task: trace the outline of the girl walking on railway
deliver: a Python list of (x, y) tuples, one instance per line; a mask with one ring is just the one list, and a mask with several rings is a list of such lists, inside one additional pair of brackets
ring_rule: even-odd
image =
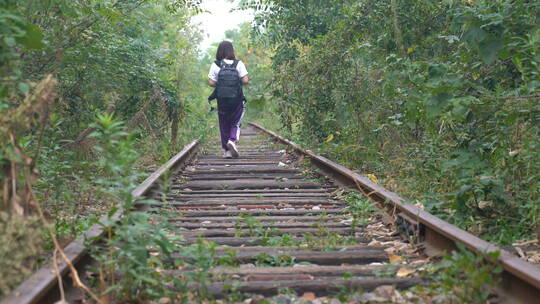
[(217, 98), (218, 108), (218, 114), (222, 147), (224, 150), (224, 158), (235, 158), (239, 157), (239, 153), (237, 145), (240, 137), (240, 129), (241, 123), (245, 110), (245, 98), (243, 92), (242, 86), (247, 85), (249, 81), (247, 69), (242, 61), (236, 59), (233, 46), (230, 41), (224, 41), (219, 44), (216, 54), (216, 61), (212, 64), (208, 75), (209, 79), (209, 85), (215, 88), (214, 93), (209, 97), (209, 101)]

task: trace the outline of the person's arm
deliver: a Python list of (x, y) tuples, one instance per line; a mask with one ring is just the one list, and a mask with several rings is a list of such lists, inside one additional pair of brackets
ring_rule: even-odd
[(242, 76), (241, 81), (243, 85), (247, 85), (249, 83), (249, 79), (247, 75), (243, 77)]
[(244, 63), (241, 61), (239, 61), (237, 67), (241, 81), (241, 82), (243, 85), (247, 85), (249, 83), (248, 72), (246, 68)]
[(219, 72), (219, 67), (214, 63), (213, 63), (210, 68), (210, 70), (208, 76), (208, 82), (209, 86), (214, 87), (216, 86), (217, 80), (217, 75)]

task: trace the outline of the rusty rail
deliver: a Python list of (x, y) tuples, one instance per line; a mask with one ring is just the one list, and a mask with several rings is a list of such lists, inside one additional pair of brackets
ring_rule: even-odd
[(505, 296), (520, 303), (540, 303), (540, 268), (514, 256), (502, 249), (479, 238), (411, 204), (407, 203), (405, 199), (362, 176), (346, 168), (312, 152), (304, 149), (300, 146), (255, 123), (250, 123), (250, 125), (267, 134), (276, 140), (290, 147), (299, 153), (309, 157), (313, 164), (345, 186), (356, 189), (358, 188), (372, 199), (378, 202), (387, 209), (391, 211), (397, 221), (401, 222), (405, 221), (417, 231), (422, 242), (428, 247), (437, 251), (444, 250), (456, 250), (456, 241), (464, 244), (468, 249), (479, 254), (500, 251), (500, 256), (495, 260), (489, 261), (500, 265), (503, 269), (499, 290)]
[[(49, 293), (56, 293), (55, 287), (58, 283), (52, 263), (48, 263), (39, 269), (2, 300), (0, 304), (26, 304), (43, 303), (45, 299), (49, 300), (51, 296)], [(132, 192), (133, 197), (142, 197), (146, 195), (156, 186), (158, 181), (169, 171), (175, 171), (195, 154), (199, 146), (199, 141), (195, 140), (186, 146), (166, 163), (153, 173), (137, 187)], [(68, 244), (64, 249), (66, 255), (73, 265), (77, 266), (80, 262), (86, 258), (88, 252), (85, 246), (85, 241), (102, 235), (106, 230), (108, 223), (122, 216), (125, 210), (119, 210), (110, 217), (105, 216), (100, 219), (100, 224), (96, 224), (87, 230), (84, 234)], [(69, 268), (67, 264), (63, 262), (58, 265), (62, 278), (69, 273)]]

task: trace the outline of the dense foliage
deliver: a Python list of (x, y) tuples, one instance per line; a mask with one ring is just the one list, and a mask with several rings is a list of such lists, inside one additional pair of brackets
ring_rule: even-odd
[[(62, 246), (95, 222), (96, 218), (124, 199), (108, 194), (112, 186), (99, 182), (108, 179), (112, 180), (125, 173), (105, 170), (103, 163), (114, 163), (117, 169), (139, 167), (145, 163), (162, 162), (187, 141), (206, 132), (207, 109), (203, 102), (197, 60), (200, 37), (199, 29), (190, 25), (190, 19), (198, 10), (199, 0), (175, 0), (69, 1), (65, 0), (33, 1), (0, 0), (0, 230), (5, 231), (1, 242), (17, 247), (27, 240), (33, 240), (32, 244), (22, 244), (17, 261), (2, 253), (0, 278), (0, 295), (6, 293), (22, 279), (42, 256), (42, 248), (53, 249), (54, 236)], [(131, 132), (130, 147), (122, 147), (123, 139), (114, 140), (112, 149), (124, 153), (123, 159), (106, 154), (97, 143), (104, 139), (94, 123), (99, 115), (105, 112), (111, 121), (124, 120), (122, 138)], [(38, 222), (50, 222), (53, 234), (46, 233), (48, 229), (37, 229)], [(22, 225), (18, 216), (23, 216), (28, 223)], [(40, 204), (44, 215), (38, 220)], [(141, 155), (137, 159), (126, 155)], [(23, 227), (13, 233), (13, 227)]]
[[(540, 233), (540, 72), (540, 2), (523, 0), (241, 0), (241, 7), (256, 9), (254, 28), (247, 24), (226, 33), (250, 72), (251, 84), (246, 88), (248, 116), (285, 132), (299, 142), (376, 179), (430, 211), (492, 241), (504, 244)], [(201, 0), (0, 0), (0, 240), (3, 245), (0, 260), (0, 296), (7, 293), (52, 251), (79, 235), (103, 214), (113, 215), (119, 206), (129, 209), (135, 201), (130, 192), (140, 179), (144, 164), (162, 162), (189, 140), (207, 134), (214, 116), (205, 101), (212, 90), (204, 84), (217, 45), (199, 56), (200, 30), (189, 21), (197, 11)], [(198, 282), (208, 281), (208, 268), (217, 264), (210, 244), (179, 248), (177, 240), (169, 237), (167, 224), (153, 225), (162, 219), (129, 212), (116, 222), (122, 232), (105, 236), (101, 241), (109, 250), (93, 252), (99, 263), (93, 288), (102, 298), (122, 298), (128, 302), (156, 299), (171, 292), (168, 285), (187, 290), (188, 284), (160, 275), (153, 267), (174, 269), (170, 253), (181, 250), (201, 259), (190, 265), (200, 270), (192, 278)], [(443, 274), (452, 285), (461, 280), (460, 271)], [(472, 256), (454, 257), (452, 264), (470, 263)], [(148, 254), (153, 247), (167, 262)], [(479, 269), (475, 276), (484, 277), (490, 269)], [(118, 272), (126, 278), (117, 281)]]
[(328, 1), (255, 0), (243, 2), (244, 6), (258, 9), (257, 24), (258, 39), (265, 41), (274, 48), (273, 67), (276, 72), (273, 84), (274, 94), (279, 100), (279, 116), (284, 127), (297, 139), (346, 164), (376, 175), (388, 186), (407, 196), (420, 199), (426, 209), (488, 239), (505, 244), (537, 232), (540, 214), (540, 141), (540, 73), (540, 3), (536, 1), (486, 0), (465, 1), (459, 0), (432, 1), (428, 0), (384, 0)]

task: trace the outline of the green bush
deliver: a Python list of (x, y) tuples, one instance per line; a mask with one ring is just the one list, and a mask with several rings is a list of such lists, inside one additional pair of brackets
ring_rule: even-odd
[[(539, 92), (540, 3), (528, 1), (492, 0), (466, 1), (451, 0), (445, 1), (385, 1), (369, 0), (345, 1), (347, 5), (314, 0), (292, 1), (282, 0), (256, 14), (260, 24), (267, 24), (260, 37), (278, 50), (293, 49), (292, 55), (285, 59), (279, 51), (274, 54), (273, 63), (276, 71), (272, 85), (279, 109), (274, 113), (293, 139), (331, 158), (363, 172), (376, 175), (386, 186), (407, 197), (421, 200), (430, 211), (492, 241), (507, 245), (517, 239), (533, 236), (540, 213), (540, 164), (537, 160), (539, 156), (540, 113)], [(326, 10), (336, 12), (333, 18), (302, 14), (303, 8), (315, 7), (312, 14), (324, 14)], [(305, 28), (295, 37), (281, 34)], [(260, 1), (248, 1), (256, 7)]]

